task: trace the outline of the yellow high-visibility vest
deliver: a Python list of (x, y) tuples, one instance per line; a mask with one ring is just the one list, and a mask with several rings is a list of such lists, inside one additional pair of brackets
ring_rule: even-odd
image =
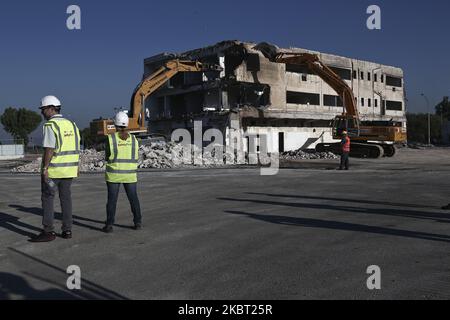
[(49, 178), (53, 178), (57, 179), (62, 178), (74, 178), (78, 176), (78, 171), (80, 148), (80, 133), (78, 128), (74, 122), (60, 117), (47, 121), (44, 125), (50, 127), (55, 134), (56, 140), (56, 147), (48, 168), (48, 172)]
[(110, 156), (107, 163), (105, 178), (107, 182), (116, 183), (137, 183), (137, 173), (139, 153), (139, 146), (136, 137), (130, 134), (127, 140), (120, 139), (118, 131), (116, 133), (108, 135), (108, 140), (110, 151)]

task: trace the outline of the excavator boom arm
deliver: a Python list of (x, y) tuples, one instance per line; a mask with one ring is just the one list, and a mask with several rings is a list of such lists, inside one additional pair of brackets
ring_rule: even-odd
[[(176, 59), (168, 61), (161, 67), (143, 80), (135, 89), (131, 99), (128, 130), (134, 133), (147, 133), (147, 128), (145, 122), (145, 112), (144, 104), (147, 97), (153, 93), (179, 72), (191, 72), (214, 71), (222, 71), (221, 67), (213, 64), (207, 64), (194, 61), (182, 60)], [(100, 119), (91, 122), (91, 129), (94, 134), (100, 136), (104, 136), (114, 132), (115, 128), (112, 119)]]
[(275, 58), (275, 62), (289, 64), (306, 65), (314, 73), (320, 77), (338, 93), (341, 98), (346, 111), (346, 114), (353, 117), (357, 120), (359, 120), (359, 116), (355, 100), (352, 89), (348, 86), (346, 82), (339, 77), (336, 73), (322, 62), (316, 54), (304, 53), (278, 53)]
[[(215, 66), (206, 65), (196, 61), (176, 60), (172, 60), (165, 63), (165, 65), (143, 80), (137, 87), (132, 97), (130, 114), (132, 118), (137, 119), (144, 112), (143, 107), (146, 98), (166, 83), (167, 81), (180, 72), (199, 72), (203, 71), (218, 70)], [(144, 119), (143, 114), (141, 119)]]
[[(281, 63), (307, 66), (313, 73), (319, 76), (331, 87), (336, 91), (341, 98), (346, 112), (341, 116), (337, 116), (334, 121), (333, 130), (333, 137), (338, 138), (342, 137), (342, 130), (345, 129), (352, 135), (352, 139), (363, 141), (371, 140), (376, 141), (402, 142), (406, 141), (406, 131), (399, 126), (375, 126), (367, 125), (361, 126), (359, 114), (357, 107), (357, 102), (354, 96), (353, 91), (344, 80), (339, 77), (332, 69), (324, 64), (316, 54), (304, 53), (282, 53), (270, 54), (275, 51), (264, 44), (261, 48), (271, 61)], [(371, 152), (375, 150), (378, 156), (383, 154), (383, 148), (379, 145), (360, 144), (360, 147), (367, 151)], [(388, 151), (387, 155), (391, 156), (395, 153), (395, 149), (391, 146), (384, 144), (384, 148)]]

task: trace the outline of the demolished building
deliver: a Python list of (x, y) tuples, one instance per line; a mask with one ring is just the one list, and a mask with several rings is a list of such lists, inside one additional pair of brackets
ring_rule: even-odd
[[(316, 144), (333, 142), (331, 131), (330, 122), (335, 116), (343, 113), (342, 101), (333, 89), (319, 77), (305, 67), (272, 62), (259, 51), (255, 49), (256, 43), (234, 41), (224, 41), (215, 45), (178, 54), (164, 53), (145, 59), (144, 64), (144, 77), (148, 76), (168, 60), (177, 58), (193, 60), (220, 65), (221, 70), (201, 73), (181, 73), (175, 76), (149, 98), (145, 105), (149, 112), (149, 131), (170, 137), (174, 130), (181, 128), (193, 131), (195, 121), (201, 121), (203, 131), (213, 128), (218, 129), (223, 133), (225, 146), (230, 143), (230, 133), (238, 122), (239, 137), (245, 151), (249, 149), (249, 136), (265, 136), (268, 152), (281, 152), (300, 149), (314, 148)], [(281, 49), (280, 52), (305, 52), (318, 54), (321, 60), (343, 79), (352, 89), (357, 102), (361, 120), (377, 123), (391, 121), (399, 123), (406, 129), (406, 114), (403, 72), (400, 68), (298, 48)]]

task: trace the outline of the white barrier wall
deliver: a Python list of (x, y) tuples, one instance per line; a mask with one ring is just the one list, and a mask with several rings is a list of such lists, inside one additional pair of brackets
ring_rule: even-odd
[[(248, 127), (246, 132), (241, 131), (241, 137), (244, 151), (247, 151), (247, 146), (245, 140), (245, 135), (265, 135), (267, 143), (267, 152), (278, 152), (280, 148), (279, 142), (282, 142), (284, 146), (284, 151), (292, 151), (300, 149), (314, 149), (318, 143), (326, 143), (339, 142), (339, 140), (334, 140), (332, 136), (331, 128), (313, 127)], [(230, 130), (227, 127), (227, 138)]]
[(24, 157), (24, 145), (18, 145), (20, 144), (15, 145), (11, 144), (6, 144), (8, 145), (0, 145), (0, 160), (6, 160), (19, 159)]

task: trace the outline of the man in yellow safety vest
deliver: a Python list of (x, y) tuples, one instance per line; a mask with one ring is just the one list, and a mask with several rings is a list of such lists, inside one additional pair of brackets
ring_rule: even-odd
[(109, 233), (113, 231), (113, 226), (115, 219), (116, 207), (120, 185), (123, 184), (129, 201), (134, 218), (134, 229), (138, 230), (142, 228), (142, 219), (139, 199), (137, 193), (137, 173), (139, 153), (139, 145), (137, 139), (126, 131), (129, 121), (128, 115), (124, 112), (119, 112), (115, 117), (114, 122), (117, 132), (109, 135), (105, 150), (107, 163), (105, 176), (108, 190), (107, 213), (107, 217), (106, 224), (103, 229), (104, 232)]
[(72, 237), (72, 210), (71, 187), (73, 178), (78, 177), (79, 171), (80, 133), (75, 123), (65, 118), (60, 114), (61, 104), (59, 100), (54, 96), (47, 96), (42, 99), (40, 108), (43, 117), (47, 120), (43, 128), (43, 141), (44, 153), (42, 161), (41, 174), (41, 195), (43, 214), (43, 231), (29, 241), (34, 242), (47, 242), (55, 240), (56, 236), (54, 229), (54, 200), (57, 189), (58, 190), (62, 211), (62, 238), (69, 239)]

